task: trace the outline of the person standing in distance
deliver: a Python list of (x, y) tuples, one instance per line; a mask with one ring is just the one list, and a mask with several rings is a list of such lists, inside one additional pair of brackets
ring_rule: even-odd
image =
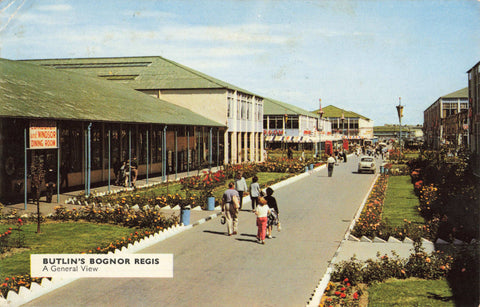
[(332, 177), (334, 165), (335, 163), (335, 158), (331, 155), (330, 154), (327, 160), (328, 176), (328, 177)]
[(240, 200), (240, 205), (239, 210), (243, 209), (242, 208), (243, 202), (243, 196), (244, 192), (248, 190), (247, 184), (242, 172), (238, 172), (235, 178), (235, 189), (238, 193)]
[(253, 212), (258, 204), (258, 199), (260, 195), (260, 186), (258, 182), (258, 178), (259, 177), (255, 176), (252, 178), (252, 182), (250, 186), (250, 194), (251, 200), (252, 212)]
[(235, 189), (235, 184), (231, 181), (228, 185), (229, 189), (224, 192), (222, 199), (222, 211), (226, 218), (227, 230), (228, 236), (237, 234), (238, 228), (238, 211), (235, 207), (233, 201), (233, 197), (239, 197), (239, 193)]

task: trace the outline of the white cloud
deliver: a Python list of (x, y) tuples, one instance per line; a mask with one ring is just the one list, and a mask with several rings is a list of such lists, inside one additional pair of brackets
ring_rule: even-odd
[(53, 5), (42, 5), (36, 6), (36, 10), (37, 9), (41, 11), (54, 12), (62, 12), (69, 11), (73, 10), (73, 7), (71, 5), (63, 4), (55, 4)]

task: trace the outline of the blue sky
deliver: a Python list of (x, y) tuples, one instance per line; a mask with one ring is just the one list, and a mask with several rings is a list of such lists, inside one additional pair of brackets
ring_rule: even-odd
[(162, 56), (263, 96), (273, 98), (310, 110), (318, 109), (318, 99), (322, 98), (322, 106), (332, 105), (359, 113), (374, 120), (375, 125), (399, 122), (395, 108), (401, 96), (405, 106), (403, 124), (422, 124), (424, 110), (441, 96), (468, 86), (466, 72), (480, 60), (480, 1), (474, 0), (397, 1), (385, 0), (353, 1), (247, 0), (197, 1), (193, 0), (159, 1), (131, 1), (118, 0), (104, 1), (78, 0), (64, 1), (2, 0), (0, 4), (0, 57), (10, 59), (93, 57), (111, 57), (153, 55)]

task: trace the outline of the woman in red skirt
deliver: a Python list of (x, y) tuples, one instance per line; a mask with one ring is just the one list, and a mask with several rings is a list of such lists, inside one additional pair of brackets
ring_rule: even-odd
[(268, 218), (268, 214), (270, 210), (269, 206), (267, 205), (267, 201), (262, 197), (260, 196), (258, 200), (258, 205), (255, 210), (255, 214), (257, 215), (256, 224), (258, 226), (257, 239), (259, 243), (264, 244), (265, 244), (266, 227), (267, 225)]

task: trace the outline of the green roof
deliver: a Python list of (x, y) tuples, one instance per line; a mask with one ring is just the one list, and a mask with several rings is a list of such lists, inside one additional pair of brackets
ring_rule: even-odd
[(246, 90), (207, 75), (195, 70), (159, 56), (147, 56), (143, 57), (127, 57), (105, 58), (83, 58), (61, 59), (26, 60), (28, 62), (67, 70), (76, 71), (93, 76), (98, 77), (117, 82), (137, 90), (168, 89), (227, 89), (236, 90), (247, 94), (256, 95)]
[(292, 115), (302, 115), (310, 117), (318, 117), (318, 114), (313, 113), (303, 109), (290, 104), (279, 101), (269, 98), (264, 98), (263, 109), (264, 107), (264, 115), (281, 115), (285, 114)]
[(0, 58), (0, 116), (5, 117), (38, 118), (45, 118), (65, 120), (77, 120), (138, 123), (151, 123), (179, 125), (215, 126), (224, 126), (187, 109), (147, 95), (112, 82), (92, 78), (84, 75), (31, 64), (26, 62), (13, 61)]
[(439, 97), (442, 98), (468, 98), (468, 87), (464, 87), (466, 88), (461, 89), (443, 96)]
[[(347, 118), (361, 118), (365, 120), (370, 120), (370, 119), (366, 117), (351, 111), (341, 109), (332, 105), (330, 105), (321, 109), (324, 111), (323, 118), (341, 118), (343, 112), (344, 117)], [(312, 112), (317, 113), (319, 112), (318, 108), (317, 110), (316, 110)]]

